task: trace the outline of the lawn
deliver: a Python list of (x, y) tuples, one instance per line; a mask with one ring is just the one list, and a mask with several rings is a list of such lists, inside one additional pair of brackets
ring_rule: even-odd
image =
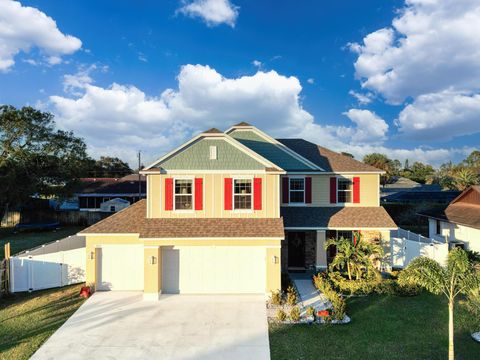
[(67, 226), (54, 231), (50, 230), (46, 231), (24, 232), (20, 232), (15, 234), (13, 228), (0, 228), (0, 260), (4, 259), (4, 244), (10, 241), (11, 251), (11, 256), (19, 252), (50, 242), (75, 234), (85, 227), (73, 226)]
[[(381, 296), (372, 296), (348, 299), (348, 314), (353, 318), (349, 325), (270, 325), (270, 343), (272, 359), (388, 359), (446, 359), (448, 347), (448, 317), (446, 299), (442, 297), (424, 293), (415, 297)], [(470, 331), (473, 326), (472, 316), (467, 313), (462, 306), (457, 305), (455, 323), (456, 359), (479, 359), (480, 345), (471, 339)]]
[(82, 284), (67, 287), (34, 292), (30, 294), (26, 293), (19, 293), (7, 299), (0, 299), (0, 359), (14, 359), (16, 360), (27, 359), (62, 325), (77, 309), (85, 301), (78, 295)]

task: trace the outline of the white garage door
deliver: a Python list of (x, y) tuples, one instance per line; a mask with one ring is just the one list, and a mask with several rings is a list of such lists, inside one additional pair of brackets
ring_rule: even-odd
[(261, 247), (207, 246), (196, 246), (162, 248), (162, 293), (189, 293), (193, 294), (210, 293), (237, 293), (264, 294), (266, 283), (266, 249)]
[(144, 286), (144, 250), (143, 246), (133, 245), (103, 245), (99, 252), (97, 260), (98, 264), (97, 271), (97, 290), (143, 290)]

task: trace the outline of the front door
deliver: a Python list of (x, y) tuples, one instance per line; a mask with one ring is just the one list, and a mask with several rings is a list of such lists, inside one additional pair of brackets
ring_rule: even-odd
[(288, 267), (293, 268), (305, 268), (305, 232), (288, 232), (287, 239), (288, 237)]

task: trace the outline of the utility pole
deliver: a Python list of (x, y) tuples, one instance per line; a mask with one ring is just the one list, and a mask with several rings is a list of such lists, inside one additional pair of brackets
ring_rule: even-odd
[(138, 154), (138, 200), (141, 200), (141, 176), (140, 172), (141, 168), (141, 152), (139, 149)]

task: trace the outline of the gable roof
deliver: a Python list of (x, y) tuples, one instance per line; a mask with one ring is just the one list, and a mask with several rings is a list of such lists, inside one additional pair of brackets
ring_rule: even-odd
[(295, 139), (276, 139), (289, 148), (316, 164), (327, 172), (368, 172), (383, 173), (383, 171), (347, 156), (340, 154), (306, 140), (297, 138)]
[(140, 238), (203, 238), (207, 239), (218, 238), (256, 238), (260, 239), (271, 238), (284, 238), (283, 218), (146, 218), (146, 200), (141, 200), (134, 204), (81, 231), (79, 235), (92, 234), (139, 234)]
[(450, 222), (475, 228), (480, 229), (480, 185), (474, 185), (465, 190), (453, 200), (451, 202), (445, 210), (428, 210), (420, 212), (418, 215)]
[[(260, 163), (260, 168), (267, 169), (273, 169), (282, 172), (282, 168), (260, 155), (253, 151), (236, 140), (215, 128), (213, 128), (196, 136), (184, 144), (163, 156), (142, 170), (141, 173), (149, 172), (149, 170), (160, 170), (161, 165), (179, 156), (190, 147), (198, 143), (203, 140), (208, 140), (223, 141), (227, 143), (236, 150), (237, 155), (240, 153), (244, 155), (244, 159), (248, 158), (250, 165), (254, 162), (258, 165)], [(175, 170), (190, 170), (192, 165), (199, 166), (203, 169), (204, 163), (202, 164), (198, 163), (199, 158), (186, 161), (188, 157), (184, 157), (186, 162), (179, 164), (175, 164), (172, 169)], [(224, 170), (239, 170), (235, 168), (225, 168)], [(256, 166), (250, 170), (257, 170), (259, 166)], [(220, 162), (217, 162), (216, 167), (220, 166)], [(208, 163), (208, 165), (213, 165), (213, 163)], [(198, 157), (199, 153), (194, 155)], [(208, 167), (204, 169), (208, 171)]]
[(246, 124), (248, 125), (236, 125), (227, 130), (226, 133), (227, 134), (252, 150), (257, 153), (268, 159), (279, 166), (288, 171), (322, 171), (323, 169), (312, 162), (261, 131), (253, 126)]

